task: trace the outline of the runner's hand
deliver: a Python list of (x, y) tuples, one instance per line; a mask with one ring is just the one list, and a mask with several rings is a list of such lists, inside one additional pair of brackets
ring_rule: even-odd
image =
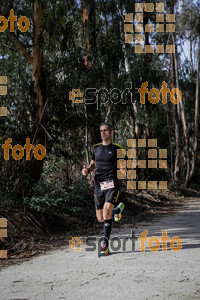
[(88, 170), (84, 164), (82, 171), (82, 174), (85, 176), (89, 175), (88, 174)]

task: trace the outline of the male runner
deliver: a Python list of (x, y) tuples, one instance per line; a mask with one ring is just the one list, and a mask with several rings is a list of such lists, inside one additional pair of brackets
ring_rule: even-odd
[[(117, 200), (119, 196), (119, 188), (120, 190), (119, 181), (117, 178), (117, 149), (124, 149), (119, 145), (111, 142), (112, 136), (114, 132), (112, 125), (109, 123), (102, 123), (100, 126), (100, 131), (102, 143), (96, 144), (93, 149), (92, 160), (88, 168), (87, 169), (85, 165), (82, 170), (82, 174), (86, 176), (89, 172), (95, 170), (94, 198), (96, 210), (96, 217), (99, 222), (104, 222), (104, 242), (101, 251), (100, 255), (109, 255), (108, 243), (111, 231), (112, 223), (112, 213), (119, 214), (121, 218), (121, 212), (124, 207), (122, 203), (117, 207), (113, 210), (114, 206), (116, 206)], [(120, 171), (125, 172), (125, 167), (122, 167)], [(120, 219), (118, 214), (118, 220)]]

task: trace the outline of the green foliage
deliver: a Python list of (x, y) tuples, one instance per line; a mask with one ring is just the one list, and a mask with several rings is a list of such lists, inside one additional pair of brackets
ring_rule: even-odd
[(62, 197), (56, 198), (50, 198), (51, 195), (46, 194), (42, 197), (43, 196), (37, 196), (39, 197), (34, 196), (30, 198), (29, 197), (25, 197), (24, 200), (25, 205), (26, 205), (32, 209), (33, 209), (39, 212), (45, 212), (54, 207), (58, 207), (58, 205), (60, 205), (69, 201), (69, 197), (68, 196), (64, 191)]
[(32, 188), (32, 195), (24, 197), (24, 202), (25, 206), (42, 213), (49, 213), (53, 211), (63, 212), (63, 211), (75, 213), (79, 211), (81, 207), (78, 207), (73, 204), (78, 200), (82, 200), (88, 189), (88, 184), (84, 181), (79, 181), (74, 183), (69, 186), (67, 190), (63, 190), (63, 182), (58, 181), (53, 184), (44, 181), (44, 177)]

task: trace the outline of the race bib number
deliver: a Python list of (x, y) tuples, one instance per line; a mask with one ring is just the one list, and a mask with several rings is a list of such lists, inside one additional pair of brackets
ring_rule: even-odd
[(114, 181), (112, 180), (103, 182), (100, 183), (101, 189), (102, 190), (106, 190), (114, 187)]

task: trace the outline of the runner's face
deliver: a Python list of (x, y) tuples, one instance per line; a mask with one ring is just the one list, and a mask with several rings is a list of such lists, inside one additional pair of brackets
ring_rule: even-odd
[(101, 139), (105, 141), (107, 141), (111, 140), (112, 135), (112, 131), (110, 131), (107, 125), (104, 125), (100, 127)]

